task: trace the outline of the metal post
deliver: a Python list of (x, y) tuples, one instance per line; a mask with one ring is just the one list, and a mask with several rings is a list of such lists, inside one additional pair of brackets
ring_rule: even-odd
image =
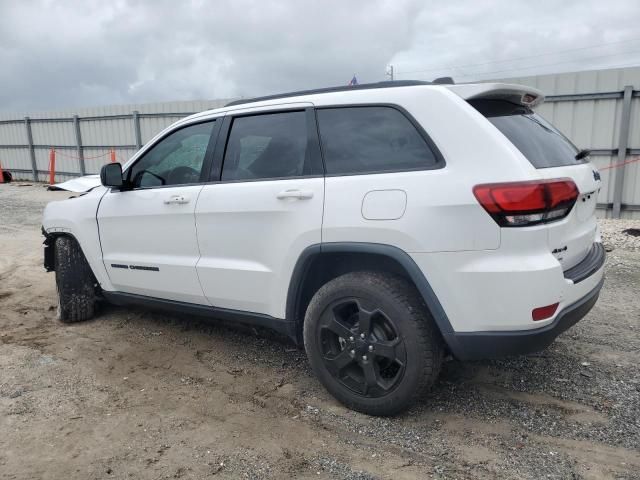
[(142, 145), (140, 123), (139, 111), (134, 111), (132, 112), (133, 118), (135, 135), (135, 139), (136, 145), (137, 150), (141, 150)]
[(82, 142), (81, 137), (80, 123), (78, 115), (74, 115), (73, 118), (77, 148), (78, 159), (79, 163), (79, 168), (81, 176), (86, 175), (86, 168), (84, 158)]
[(389, 78), (390, 81), (394, 81), (394, 67), (391, 63), (391, 65), (389, 65), (387, 69), (386, 74)]
[(27, 137), (32, 169), (33, 177), (34, 182), (38, 182), (38, 176), (36, 159), (35, 154), (35, 150), (33, 144), (33, 139), (30, 119), (27, 115), (24, 119)]
[[(617, 161), (620, 165), (625, 161), (628, 147), (630, 125), (631, 113), (631, 103), (633, 92), (633, 86), (628, 85), (624, 87), (623, 102), (623, 106), (620, 119), (620, 124)], [(617, 168), (615, 179), (613, 195), (613, 210), (612, 214), (613, 218), (620, 218), (624, 180), (625, 165), (622, 165)]]

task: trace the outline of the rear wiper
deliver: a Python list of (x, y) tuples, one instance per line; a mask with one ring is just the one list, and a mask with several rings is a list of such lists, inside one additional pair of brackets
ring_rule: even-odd
[(587, 149), (581, 149), (575, 156), (575, 160), (580, 160), (590, 155), (591, 153), (591, 151)]

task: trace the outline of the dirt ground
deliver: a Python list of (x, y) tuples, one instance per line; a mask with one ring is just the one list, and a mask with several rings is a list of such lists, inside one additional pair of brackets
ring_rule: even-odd
[(349, 411), (332, 399), (312, 376), (304, 353), (273, 334), (161, 313), (104, 306), (95, 320), (68, 326), (56, 321), (54, 275), (42, 269), (40, 218), (45, 202), (69, 196), (62, 192), (48, 192), (40, 185), (13, 184), (0, 186), (0, 477), (76, 479), (109, 478), (338, 478), (361, 479), (386, 478), (532, 478), (640, 478), (640, 252), (620, 246), (609, 253), (606, 284), (595, 310), (542, 354), (497, 361), (470, 363), (447, 361), (440, 380), (418, 406), (396, 418), (375, 418)]

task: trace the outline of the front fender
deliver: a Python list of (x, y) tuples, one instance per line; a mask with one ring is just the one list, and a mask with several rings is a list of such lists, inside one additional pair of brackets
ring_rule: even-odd
[(102, 256), (97, 219), (97, 211), (100, 202), (107, 189), (103, 187), (99, 187), (86, 194), (64, 200), (51, 202), (46, 205), (43, 215), (42, 226), (45, 237), (45, 268), (50, 269), (46, 265), (53, 266), (51, 260), (52, 249), (46, 246), (58, 235), (70, 235), (76, 239), (95, 277), (103, 290), (114, 290), (102, 261)]

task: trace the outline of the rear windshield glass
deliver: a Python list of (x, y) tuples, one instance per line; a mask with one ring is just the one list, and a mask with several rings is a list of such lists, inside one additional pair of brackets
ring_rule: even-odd
[(502, 100), (484, 100), (472, 100), (468, 102), (481, 113), (511, 141), (530, 162), (536, 168), (544, 168), (575, 165), (587, 161), (574, 159), (579, 150), (552, 125), (534, 112), (526, 107)]

